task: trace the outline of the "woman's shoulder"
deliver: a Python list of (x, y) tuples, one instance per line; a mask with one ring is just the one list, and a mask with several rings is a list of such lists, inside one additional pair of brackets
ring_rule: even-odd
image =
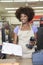
[(38, 30), (38, 28), (37, 27), (33, 25), (32, 28), (35, 34)]
[(33, 25), (32, 28), (33, 29), (37, 29), (37, 26)]
[(20, 27), (18, 26), (17, 26), (13, 29), (18, 29)]
[(14, 33), (16, 33), (17, 35), (19, 28), (19, 26), (16, 26), (14, 29)]

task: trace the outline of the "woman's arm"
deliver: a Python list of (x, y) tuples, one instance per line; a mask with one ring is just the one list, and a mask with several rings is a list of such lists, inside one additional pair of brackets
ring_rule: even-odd
[(37, 41), (37, 33), (34, 33), (34, 36)]
[(37, 36), (38, 28), (35, 26), (31, 27), (33, 28), (34, 36), (37, 42)]
[(37, 42), (37, 36), (38, 28), (35, 26), (33, 26), (34, 35), (35, 39), (35, 45)]
[(17, 36), (18, 32), (19, 26), (16, 26), (13, 32), (13, 43), (16, 44), (18, 43), (18, 34)]
[(13, 39), (13, 43), (16, 44), (17, 44), (17, 39), (18, 37), (16, 33), (14, 33)]

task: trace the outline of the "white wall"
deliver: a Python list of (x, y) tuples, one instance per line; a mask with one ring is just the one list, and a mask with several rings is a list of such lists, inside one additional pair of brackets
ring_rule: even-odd
[(10, 24), (21, 24), (21, 22), (19, 22), (19, 21), (15, 16), (14, 14), (2, 14), (0, 15), (6, 17), (6, 21), (9, 21)]
[(14, 16), (15, 17), (11, 16), (13, 17), (8, 16), (10, 17), (6, 17), (6, 21), (9, 21), (10, 24), (21, 24), (21, 22), (19, 22), (19, 20)]

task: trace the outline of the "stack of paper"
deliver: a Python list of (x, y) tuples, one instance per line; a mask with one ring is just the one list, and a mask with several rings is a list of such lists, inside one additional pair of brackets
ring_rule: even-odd
[(19, 45), (14, 44), (10, 43), (3, 42), (2, 49), (2, 53), (7, 54), (11, 54), (19, 56), (22, 56), (22, 47)]

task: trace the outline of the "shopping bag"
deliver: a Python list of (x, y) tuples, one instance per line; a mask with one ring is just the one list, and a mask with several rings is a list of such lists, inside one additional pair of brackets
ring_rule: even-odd
[(43, 50), (41, 51), (39, 51), (32, 54), (32, 61), (33, 65), (43, 65)]

